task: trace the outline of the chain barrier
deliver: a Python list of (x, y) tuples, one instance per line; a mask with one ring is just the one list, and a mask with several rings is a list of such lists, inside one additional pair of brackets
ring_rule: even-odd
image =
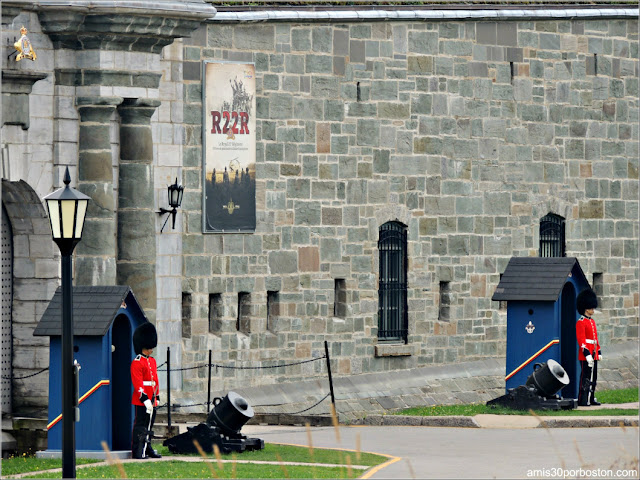
[[(172, 372), (177, 371), (183, 371), (192, 370), (209, 366), (224, 369), (224, 368), (231, 369), (247, 370), (254, 369), (264, 369), (284, 367), (293, 366), (312, 362), (324, 359), (327, 357), (324, 354), (323, 356), (311, 359), (290, 363), (277, 365), (267, 366), (248, 366), (250, 367), (224, 365), (212, 363), (211, 364), (207, 363), (192, 367), (174, 368), (171, 369)], [(158, 372), (165, 372), (168, 370), (158, 370)], [(165, 365), (163, 363), (161, 366)]]
[(35, 373), (21, 377), (17, 377), (12, 374), (12, 375), (8, 376), (6, 375), (2, 375), (2, 379), (9, 380), (21, 380), (33, 377), (42, 373), (50, 369), (47, 367)]
[[(305, 409), (295, 412), (277, 412), (280, 414), (296, 415), (297, 414), (303, 413), (315, 407), (321, 403), (329, 397), (331, 393), (328, 393), (321, 399), (313, 405)], [(200, 406), (209, 406), (206, 402), (205, 403), (185, 404), (180, 404), (172, 403), (172, 408), (182, 408)], [(281, 406), (287, 404), (285, 403), (278, 404), (256, 405), (253, 407)], [(155, 408), (159, 409), (164, 409), (168, 407), (168, 403), (166, 403)], [(263, 414), (276, 414), (272, 413), (266, 412)]]

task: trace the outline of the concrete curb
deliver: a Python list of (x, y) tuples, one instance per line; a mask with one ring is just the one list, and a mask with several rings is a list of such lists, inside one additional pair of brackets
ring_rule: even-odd
[(626, 416), (584, 417), (535, 417), (524, 415), (488, 415), (466, 416), (436, 416), (426, 417), (391, 415), (373, 415), (352, 421), (349, 425), (390, 426), (417, 426), (440, 427), (487, 428), (503, 428), (507, 429), (528, 428), (584, 428), (607, 427), (637, 427), (639, 423), (638, 417)]

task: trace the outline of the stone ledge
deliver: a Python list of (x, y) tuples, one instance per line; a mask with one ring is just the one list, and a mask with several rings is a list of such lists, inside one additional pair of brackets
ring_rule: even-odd
[(407, 426), (451, 427), (481, 428), (473, 417), (463, 416), (427, 416), (423, 417), (417, 416), (389, 415), (370, 415), (363, 418), (355, 419), (349, 423), (353, 425), (388, 426), (398, 426), (402, 425)]
[(380, 344), (375, 346), (375, 357), (401, 356), (410, 356), (414, 354), (414, 346), (409, 344)]

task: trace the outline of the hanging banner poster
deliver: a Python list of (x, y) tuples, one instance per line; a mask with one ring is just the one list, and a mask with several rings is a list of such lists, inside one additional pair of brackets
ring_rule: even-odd
[(215, 233), (254, 232), (256, 227), (255, 172), (256, 141), (255, 130), (256, 121), (255, 76), (255, 65), (226, 62), (205, 62), (203, 80), (203, 106), (204, 110), (203, 131), (203, 168), (204, 172), (203, 227), (203, 233)]

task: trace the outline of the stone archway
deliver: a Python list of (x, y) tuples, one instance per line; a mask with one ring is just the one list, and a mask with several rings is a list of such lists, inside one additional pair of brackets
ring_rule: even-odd
[(31, 186), (23, 180), (12, 182), (2, 179), (2, 202), (12, 228), (13, 254), (12, 276), (13, 294), (11, 305), (12, 351), (12, 406), (14, 414), (45, 414), (48, 403), (48, 372), (43, 372), (25, 379), (23, 378), (41, 371), (49, 366), (49, 345), (47, 337), (34, 337), (33, 332), (56, 289), (59, 284), (59, 253), (51, 238), (51, 232), (48, 217), (39, 197)]

